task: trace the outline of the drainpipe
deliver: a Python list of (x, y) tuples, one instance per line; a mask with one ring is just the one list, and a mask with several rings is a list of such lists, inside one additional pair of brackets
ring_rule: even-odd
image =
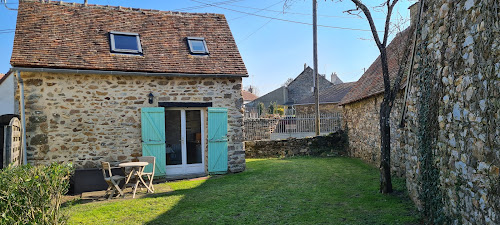
[(22, 139), (22, 153), (23, 153), (22, 157), (23, 161), (23, 165), (27, 165), (27, 154), (26, 135), (26, 128), (25, 111), (25, 107), (24, 88), (24, 83), (20, 75), (20, 71), (18, 70), (17, 69), (16, 74), (20, 88), (20, 102), (21, 110), (20, 108), (21, 113)]
[(411, 58), (409, 71), (404, 95), (404, 99), (403, 110), (401, 114), (401, 118), (399, 126), (400, 128), (404, 128), (405, 126), (405, 118), (407, 110), (407, 106), (406, 105), (409, 93), (411, 87), (412, 75), (413, 75), (414, 59), (416, 54), (417, 38), (418, 31), (420, 24), (421, 16), (423, 12), (424, 4), (424, 0), (420, 0), (419, 11), (418, 16), (415, 27), (413, 43), (412, 55)]

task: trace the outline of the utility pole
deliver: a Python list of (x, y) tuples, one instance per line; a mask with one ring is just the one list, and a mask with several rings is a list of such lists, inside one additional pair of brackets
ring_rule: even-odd
[(313, 73), (314, 85), (315, 107), (315, 132), (316, 136), (320, 136), (320, 127), (319, 106), (319, 79), (318, 72), (317, 51), (317, 1), (313, 0)]

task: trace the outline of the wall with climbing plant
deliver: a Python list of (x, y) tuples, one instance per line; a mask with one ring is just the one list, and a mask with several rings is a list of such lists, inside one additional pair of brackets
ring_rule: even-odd
[(465, 0), (461, 1), (439, 0), (425, 1), (420, 28), (418, 32), (414, 70), (407, 103), (406, 126), (400, 140), (405, 156), (407, 187), (412, 198), (423, 212), (426, 223), (447, 224), (500, 224), (500, 179), (499, 175), (500, 161), (500, 28), (499, 22), (500, 2), (496, 0)]

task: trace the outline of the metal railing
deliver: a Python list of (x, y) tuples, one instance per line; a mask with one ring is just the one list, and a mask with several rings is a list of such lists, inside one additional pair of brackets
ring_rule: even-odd
[[(270, 118), (244, 118), (244, 140), (285, 139), (290, 137), (301, 138), (315, 135), (315, 118), (314, 114), (310, 114), (306, 115), (285, 116)], [(328, 114), (320, 114), (320, 128), (321, 134), (326, 134), (340, 130), (342, 122), (342, 113), (330, 113)]]

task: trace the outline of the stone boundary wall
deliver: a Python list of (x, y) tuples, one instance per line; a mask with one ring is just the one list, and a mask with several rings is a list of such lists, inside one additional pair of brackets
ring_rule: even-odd
[(408, 102), (407, 126), (401, 140), (405, 154), (407, 187), (412, 198), (421, 206), (422, 200), (423, 170), (423, 156), (428, 153), (432, 154), (432, 166), (437, 170), (438, 184), (438, 192), (442, 197), (442, 202), (445, 214), (456, 224), (500, 224), (500, 103), (500, 22), (499, 11), (500, 3), (496, 0), (466, 0), (462, 1), (435, 0), (426, 2), (427, 7), (422, 18), (422, 24), (417, 43), (414, 75)]
[[(397, 128), (401, 108), (396, 104), (391, 115), (391, 132), (392, 138), (391, 167), (394, 172), (405, 177), (410, 196), (420, 209), (428, 208), (430, 203), (425, 200), (430, 192), (436, 210), (442, 210), (433, 214), (449, 224), (500, 224), (500, 46), (500, 19), (498, 15), (500, 4), (497, 0), (467, 0), (461, 1), (432, 0), (427, 1), (417, 39), (416, 54), (413, 77), (407, 102), (406, 127), (402, 130)], [(372, 97), (344, 107), (344, 116), (349, 134), (349, 154), (375, 164), (380, 160), (380, 144), (378, 126), (378, 113), (381, 97)]]
[(245, 151), (245, 156), (248, 158), (260, 158), (279, 157), (302, 156), (308, 156), (312, 155), (321, 156), (331, 156), (346, 155), (347, 137), (343, 131), (332, 133), (327, 136), (322, 136), (307, 138), (295, 139), (297, 138), (291, 138), (284, 140), (275, 140), (253, 141), (244, 141)]

